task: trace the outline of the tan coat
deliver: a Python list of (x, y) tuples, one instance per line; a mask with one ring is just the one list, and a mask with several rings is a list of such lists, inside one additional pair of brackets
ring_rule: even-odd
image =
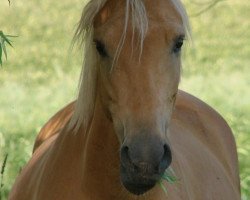
[[(70, 104), (56, 114), (42, 129), (37, 138), (35, 146), (35, 151), (31, 159), (19, 176), (14, 186), (10, 195), (10, 200), (98, 200), (136, 199), (159, 200), (163, 199), (178, 200), (240, 200), (240, 188), (238, 168), (238, 163), (235, 142), (231, 130), (221, 116), (210, 107), (196, 98), (180, 90), (177, 99), (176, 106), (171, 123), (169, 136), (173, 154), (173, 162), (172, 167), (180, 181), (173, 185), (166, 184), (168, 191), (167, 196), (158, 185), (152, 190), (140, 198), (128, 194), (122, 186), (119, 180), (119, 145), (116, 137), (112, 130), (112, 124), (97, 124), (93, 129), (91, 134), (85, 135), (78, 134), (74, 135), (61, 130), (65, 125), (72, 114), (74, 107), (74, 103)], [(105, 116), (99, 111), (95, 118), (102, 118)]]

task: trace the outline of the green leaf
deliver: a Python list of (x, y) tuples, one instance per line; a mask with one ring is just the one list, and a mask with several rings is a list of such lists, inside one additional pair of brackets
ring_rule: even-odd
[(162, 189), (166, 195), (168, 193), (167, 190), (162, 181), (159, 181), (159, 184)]
[(19, 36), (11, 35), (4, 35), (7, 37), (11, 37), (9, 38), (13, 37), (11, 38), (17, 37)]
[(2, 67), (2, 46), (0, 42), (0, 64)]
[(7, 61), (7, 52), (5, 44), (3, 39), (1, 37), (1, 41), (2, 49), (4, 53), (6, 59)]
[(6, 165), (8, 157), (8, 154), (6, 154), (2, 165), (0, 174), (3, 175), (5, 170)]
[(166, 181), (170, 184), (173, 184), (177, 182), (179, 180), (176, 177), (174, 172), (172, 168), (170, 167), (166, 170), (165, 171), (161, 178), (158, 182), (158, 183), (164, 192), (167, 194), (167, 189), (165, 185), (164, 186), (164, 181)]
[(5, 41), (12, 47), (13, 47), (10, 40), (3, 34), (2, 35), (3, 40), (4, 38), (4, 43)]
[(3, 53), (7, 61), (8, 56), (7, 55), (7, 51), (5, 42), (12, 47), (14, 46), (12, 46), (12, 42), (9, 38), (17, 37), (19, 36), (6, 35), (2, 32), (4, 31), (0, 31), (0, 65), (2, 65), (3, 61)]
[(169, 183), (172, 184), (176, 183), (177, 179), (175, 176), (172, 176), (165, 174), (161, 177)]

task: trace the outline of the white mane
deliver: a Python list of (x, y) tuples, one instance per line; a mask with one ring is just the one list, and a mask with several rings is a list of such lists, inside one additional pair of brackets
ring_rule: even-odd
[[(76, 102), (75, 109), (74, 113), (71, 119), (69, 124), (69, 128), (77, 132), (82, 125), (84, 130), (88, 132), (88, 127), (90, 123), (93, 116), (96, 96), (96, 83), (98, 63), (98, 58), (93, 41), (93, 23), (95, 17), (105, 4), (108, 0), (90, 0), (88, 4), (84, 8), (78, 27), (75, 34), (75, 39), (79, 39), (84, 48), (84, 60), (80, 80), (80, 85), (79, 94)], [(127, 2), (126, 3), (124, 25), (124, 30), (119, 43), (116, 53), (114, 63), (118, 58), (122, 49), (125, 40), (128, 24), (129, 17), (131, 16), (133, 30), (137, 30), (139, 34), (140, 46), (142, 52), (143, 46), (143, 42), (147, 32), (148, 28), (148, 20), (146, 10), (144, 5), (143, 0), (123, 0)], [(187, 35), (190, 36), (190, 29), (187, 15), (185, 9), (182, 4), (180, 0), (171, 0), (178, 12), (180, 13)]]

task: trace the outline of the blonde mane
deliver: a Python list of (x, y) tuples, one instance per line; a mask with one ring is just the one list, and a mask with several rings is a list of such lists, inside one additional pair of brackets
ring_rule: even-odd
[[(84, 128), (86, 133), (93, 117), (96, 95), (96, 83), (98, 64), (98, 58), (93, 41), (93, 23), (95, 17), (105, 4), (108, 0), (90, 0), (83, 10), (81, 18), (77, 29), (75, 34), (74, 39), (79, 39), (84, 49), (84, 60), (80, 80), (80, 84), (78, 97), (76, 102), (75, 109), (74, 113), (69, 123), (68, 128), (76, 133), (80, 127)], [(146, 10), (144, 5), (143, 0), (123, 0), (127, 2), (126, 3), (124, 25), (124, 30), (117, 48), (115, 57), (114, 62), (116, 62), (119, 56), (125, 41), (127, 30), (129, 17), (131, 16), (132, 26), (134, 32), (135, 28), (139, 34), (139, 41), (141, 52), (143, 48), (143, 42), (147, 32), (148, 28), (148, 20)], [(186, 33), (189, 38), (190, 35), (190, 28), (188, 18), (185, 9), (182, 4), (180, 0), (171, 0), (178, 12), (180, 13)]]

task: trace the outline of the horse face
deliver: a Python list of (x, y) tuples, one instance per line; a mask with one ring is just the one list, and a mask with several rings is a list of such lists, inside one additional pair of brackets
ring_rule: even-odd
[(144, 40), (142, 50), (140, 47), (138, 30), (132, 28), (131, 20), (129, 20), (126, 34), (119, 57), (115, 59), (121, 36), (124, 30), (124, 6), (122, 2), (120, 6), (114, 6), (114, 1), (109, 1), (97, 16), (95, 21), (94, 38), (97, 53), (99, 54), (100, 66), (98, 78), (99, 96), (108, 118), (113, 122), (115, 131), (121, 144), (121, 180), (126, 189), (132, 193), (138, 195), (144, 193), (153, 187), (170, 164), (172, 160), (172, 154), (167, 139), (167, 132), (178, 88), (180, 73), (180, 52), (184, 37), (184, 27), (183, 29), (181, 18), (169, 1), (145, 1), (148, 19), (148, 29)]

